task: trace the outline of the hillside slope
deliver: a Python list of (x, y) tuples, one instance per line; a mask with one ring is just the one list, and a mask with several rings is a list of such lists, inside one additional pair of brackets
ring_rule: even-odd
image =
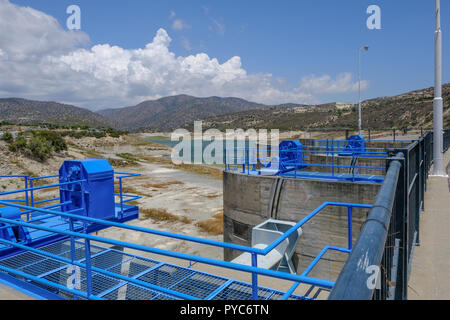
[(8, 98), (6, 99), (0, 99), (0, 119), (3, 121), (12, 122), (18, 124), (28, 124), (49, 123), (63, 125), (87, 125), (92, 127), (105, 126), (112, 126), (114, 125), (112, 121), (98, 114), (85, 109), (69, 105), (53, 102), (36, 101), (17, 98)]
[[(324, 105), (300, 107), (276, 107), (260, 110), (253, 110), (210, 117), (205, 119), (205, 128), (217, 128), (223, 130), (229, 128), (240, 128), (244, 129), (253, 128), (261, 128), (287, 130), (330, 129), (340, 129), (344, 128), (356, 129), (358, 121), (358, 111), (356, 105), (348, 104), (333, 103)], [(392, 97), (385, 97), (367, 100), (362, 103), (362, 115), (363, 127), (372, 129), (405, 128), (430, 128), (433, 124), (433, 110), (434, 88), (428, 88), (407, 93)], [(450, 84), (445, 84), (443, 88), (444, 110), (444, 127), (450, 127)]]
[(135, 106), (124, 108), (103, 110), (98, 113), (118, 123), (120, 128), (129, 130), (148, 129), (158, 131), (170, 131), (182, 127), (192, 125), (194, 121), (213, 116), (218, 116), (229, 113), (233, 113), (248, 110), (257, 110), (267, 108), (268, 106), (261, 104), (251, 102), (237, 98), (222, 98), (216, 97), (202, 98), (198, 98), (186, 95), (179, 95), (152, 101), (145, 101)]
[[(88, 125), (92, 127), (107, 126), (134, 131), (144, 130), (159, 131), (171, 131), (178, 128), (192, 129), (194, 120), (204, 120), (204, 128), (217, 128), (223, 130), (229, 128), (261, 128), (287, 130), (330, 129), (356, 129), (358, 113), (355, 105), (342, 103), (332, 103), (311, 106), (291, 104), (272, 106), (250, 102), (239, 98), (222, 98), (216, 97), (200, 98), (184, 95), (179, 95), (152, 101), (146, 101), (131, 107), (103, 110), (97, 113), (81, 108), (60, 103), (35, 101), (16, 98), (0, 99), (0, 121), (28, 124), (41, 123), (50, 123), (66, 125)], [(433, 87), (395, 96), (372, 99), (363, 102), (363, 128), (379, 129), (398, 128), (428, 128), (432, 126), (433, 116)], [(444, 127), (450, 127), (450, 84), (445, 84), (443, 88), (444, 110)]]

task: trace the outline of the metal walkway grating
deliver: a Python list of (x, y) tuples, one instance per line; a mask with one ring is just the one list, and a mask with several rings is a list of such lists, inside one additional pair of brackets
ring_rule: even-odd
[[(249, 284), (183, 267), (129, 254), (118, 250), (91, 245), (91, 264), (97, 268), (117, 274), (118, 277), (104, 275), (99, 272), (92, 271), (92, 294), (100, 298), (110, 300), (168, 300), (179, 299), (175, 296), (156, 289), (164, 288), (200, 299), (229, 300), (247, 300), (252, 298), (252, 288)], [(66, 286), (71, 273), (68, 269), (70, 264), (30, 252), (23, 252), (1, 260), (0, 265), (61, 285)], [(62, 240), (38, 249), (71, 260), (71, 245), (70, 240)], [(38, 286), (68, 299), (74, 299), (73, 294), (11, 274), (10, 275)], [(273, 289), (259, 287), (258, 295), (260, 300), (271, 299), (280, 299), (284, 293)], [(84, 242), (75, 241), (75, 259), (84, 264), (85, 257)], [(80, 268), (80, 290), (87, 293), (87, 281), (85, 268)], [(156, 286), (151, 288), (131, 282), (133, 279)], [(301, 296), (292, 296), (291, 299), (306, 299)], [(119, 275), (127, 278), (122, 279)]]

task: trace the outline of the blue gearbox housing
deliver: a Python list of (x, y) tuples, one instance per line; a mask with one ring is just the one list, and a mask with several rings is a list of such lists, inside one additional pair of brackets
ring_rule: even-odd
[(106, 159), (86, 159), (82, 160), (65, 161), (59, 171), (59, 177), (60, 183), (64, 183), (83, 180), (82, 182), (60, 186), (60, 192), (61, 202), (71, 201), (72, 203), (62, 207), (62, 211), (68, 211), (77, 209), (81, 209), (78, 214), (100, 219), (108, 219), (115, 218), (114, 187), (114, 170)]

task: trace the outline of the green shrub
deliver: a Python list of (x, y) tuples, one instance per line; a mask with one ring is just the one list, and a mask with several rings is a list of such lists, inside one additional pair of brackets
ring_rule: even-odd
[(11, 133), (9, 132), (5, 132), (2, 136), (2, 140), (3, 140), (8, 143), (10, 143), (14, 141), (14, 139)]
[(59, 152), (67, 150), (67, 145), (65, 141), (59, 133), (52, 131), (39, 131), (37, 132), (33, 135), (47, 141), (51, 146), (55, 152)]
[(93, 134), (95, 138), (99, 139), (102, 138), (106, 137), (106, 133), (104, 132), (94, 132)]
[(18, 136), (17, 139), (9, 144), (9, 150), (13, 152), (24, 150), (26, 149), (27, 145), (27, 140), (22, 136)]
[(43, 161), (47, 159), (51, 156), (52, 148), (52, 147), (49, 141), (44, 138), (38, 137), (35, 137), (31, 138), (27, 146), (30, 156), (37, 159), (41, 161)]
[(67, 144), (61, 135), (57, 132), (45, 130), (43, 131), (27, 131), (19, 133), (15, 141), (9, 142), (9, 150), (13, 152), (21, 151), (28, 156), (37, 160), (44, 161), (50, 157), (53, 151), (60, 152), (68, 149)]

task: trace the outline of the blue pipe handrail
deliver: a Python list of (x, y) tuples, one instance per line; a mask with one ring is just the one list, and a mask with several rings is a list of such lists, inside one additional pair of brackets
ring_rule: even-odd
[[(55, 178), (59, 178), (59, 175), (52, 175), (37, 177), (31, 177), (28, 175), (0, 175), (0, 178), (25, 178), (25, 187), (26, 188), (12, 191), (0, 192), (0, 196), (10, 195), (15, 194), (21, 193), (25, 193), (25, 200), (19, 199), (1, 199), (4, 201), (11, 202), (15, 202), (26, 203), (26, 205), (30, 205), (28, 192), (30, 192), (31, 208), (38, 204), (40, 204), (62, 200), (59, 197), (37, 201), (34, 201), (34, 191), (55, 188), (67, 185), (79, 183), (86, 182), (86, 180), (80, 180), (48, 185), (35, 187), (33, 186), (33, 182), (39, 180), (50, 179)], [(114, 193), (115, 196), (119, 196), (120, 198), (121, 215), (123, 215), (124, 207), (123, 205), (126, 203), (137, 200), (142, 198), (142, 196), (127, 194), (123, 194), (123, 186), (122, 179), (133, 177), (141, 176), (141, 174), (135, 173), (115, 172), (115, 175), (121, 175), (115, 178), (119, 179), (120, 189), (120, 193)], [(31, 211), (27, 211), (27, 220), (31, 219), (30, 218), (29, 213), (36, 211), (35, 209)]]
[[(356, 181), (356, 179), (363, 179), (369, 182), (374, 182), (379, 183), (382, 178), (369, 173), (366, 179), (363, 175), (355, 174), (358, 170), (374, 170), (384, 177), (385, 166), (358, 165), (353, 159), (350, 165), (340, 164), (335, 162), (336, 157), (342, 158), (346, 158), (350, 155), (341, 155), (345, 148), (336, 148), (332, 145), (330, 149), (329, 145), (325, 147), (305, 146), (290, 149), (267, 146), (251, 147), (241, 147), (225, 148), (225, 171), (232, 171), (242, 167), (241, 173), (251, 175), (260, 173), (256, 166), (265, 166), (272, 161), (275, 156), (290, 154), (295, 156), (288, 160), (285, 159), (281, 162), (286, 169), (277, 171), (276, 175), (285, 176), (293, 176), (290, 172), (294, 172), (294, 178), (301, 177), (305, 171), (313, 173), (317, 171), (321, 178)], [(387, 149), (379, 148), (369, 149), (362, 152), (354, 152), (350, 154), (355, 158), (369, 158), (384, 159), (388, 157)], [(331, 158), (331, 164), (321, 164), (307, 159), (309, 154), (314, 155), (325, 155)], [(336, 169), (351, 169), (352, 176), (344, 176), (335, 173)], [(332, 169), (328, 175), (313, 169), (316, 168), (323, 168)], [(382, 150), (382, 152), (377, 151)]]
[(189, 261), (193, 261), (225, 268), (268, 276), (293, 281), (319, 286), (331, 289), (335, 283), (331, 281), (291, 274), (249, 266), (208, 258), (198, 256), (190, 254), (175, 252), (167, 250), (140, 245), (101, 237), (78, 232), (50, 228), (40, 225), (35, 225), (25, 222), (10, 219), (0, 218), (0, 222), (21, 226), (64, 235), (72, 237), (80, 238), (107, 244), (155, 254), (162, 255)]
[[(115, 178), (119, 180), (119, 193), (114, 194), (120, 197), (120, 209), (121, 207), (120, 215), (123, 216), (124, 210), (124, 205), (125, 203), (140, 199), (143, 198), (140, 196), (123, 194), (123, 184), (122, 180), (128, 178), (134, 177), (141, 176), (141, 174), (135, 173), (115, 172), (115, 175), (120, 175)], [(124, 197), (131, 198), (129, 199), (124, 200)]]
[[(257, 274), (281, 278), (287, 280), (321, 286), (325, 288), (332, 288), (334, 282), (313, 278), (307, 277), (307, 274), (298, 278), (280, 274), (275, 271), (257, 268), (256, 255), (266, 255), (299, 228), (328, 206), (348, 207), (349, 211), (349, 246), (351, 250), (351, 209), (356, 207), (370, 209), (371, 205), (331, 202), (325, 202), (304, 218), (264, 250), (250, 247), (226, 243), (218, 241), (199, 238), (139, 227), (83, 216), (76, 215), (64, 212), (53, 211), (41, 208), (36, 208), (15, 204), (11, 205), (20, 209), (32, 210), (44, 213), (62, 216), (70, 219), (71, 223), (75, 220), (81, 220), (87, 222), (96, 223), (114, 227), (152, 234), (194, 242), (209, 245), (248, 252), (252, 254), (252, 267), (222, 261), (185, 254), (177, 253), (165, 250), (136, 245), (124, 242), (102, 238), (81, 233), (50, 228), (23, 222), (0, 218), (0, 222), (14, 224), (45, 231), (63, 234), (72, 237), (83, 238), (87, 241), (96, 241), (126, 247), (137, 250), (159, 254), (187, 260), (219, 266), (252, 273), (252, 286), (253, 297), (257, 298)], [(309, 270), (313, 268), (320, 258), (313, 261), (313, 264), (309, 266)], [(10, 204), (8, 202), (0, 201), (0, 204)], [(338, 248), (345, 253), (345, 248)]]
[[(73, 215), (65, 212), (56, 211), (52, 211), (42, 208), (33, 208), (21, 205), (9, 204), (20, 209), (26, 209), (61, 216), (78, 220), (82, 220), (96, 224), (100, 224), (110, 227), (116, 227), (129, 230), (182, 240), (197, 243), (245, 252), (253, 253), (265, 256), (293, 233), (295, 232), (307, 222), (325, 208), (329, 206), (346, 207), (370, 209), (373, 206), (364, 204), (345, 203), (335, 202), (325, 202), (314, 210), (270, 245), (264, 249), (261, 249), (235, 244), (185, 235), (164, 231), (124, 224), (112, 221), (77, 215)], [(5, 204), (3, 200), (0, 200), (0, 205)]]

